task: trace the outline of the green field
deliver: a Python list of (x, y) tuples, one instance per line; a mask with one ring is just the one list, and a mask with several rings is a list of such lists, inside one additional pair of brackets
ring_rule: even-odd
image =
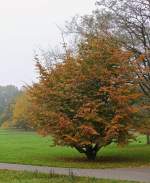
[(123, 148), (122, 147), (118, 147), (114, 144), (104, 148), (98, 153), (97, 161), (93, 162), (88, 162), (85, 157), (85, 156), (79, 153), (74, 149), (69, 148), (65, 147), (51, 147), (52, 141), (51, 137), (41, 137), (32, 132), (24, 132), (5, 130), (0, 130), (0, 162), (19, 163), (25, 164), (40, 165), (66, 167), (94, 168), (104, 168), (123, 167), (146, 166), (150, 166), (150, 146), (145, 144), (145, 139), (146, 140), (144, 136), (140, 136), (137, 141), (133, 142), (127, 146)]
[(70, 176), (64, 176), (50, 175), (35, 173), (19, 172), (13, 171), (9, 171), (3, 170), (5, 171), (0, 171), (0, 183), (35, 183), (137, 183), (135, 182), (128, 181), (104, 180), (100, 180), (92, 178), (81, 178)]

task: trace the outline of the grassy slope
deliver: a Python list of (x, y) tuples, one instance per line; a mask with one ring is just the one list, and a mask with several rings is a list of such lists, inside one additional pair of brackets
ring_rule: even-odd
[(25, 172), (7, 171), (0, 171), (0, 183), (63, 183), (61, 182), (66, 183), (101, 183), (135, 183), (137, 182), (124, 181), (106, 180), (91, 179), (87, 178), (82, 178), (62, 176), (48, 175), (44, 174), (30, 173)]
[(52, 138), (44, 138), (37, 135), (31, 132), (18, 132), (14, 131), (0, 130), (0, 162), (19, 163), (27, 164), (42, 165), (52, 166), (69, 167), (93, 168), (123, 167), (142, 166), (146, 165), (150, 166), (150, 146), (145, 145), (145, 139), (142, 135), (138, 141), (133, 143), (128, 146), (123, 148), (119, 148), (114, 145), (111, 145), (103, 149), (99, 152), (98, 157), (96, 162), (88, 162), (83, 155), (79, 153), (75, 150), (70, 148), (60, 147), (50, 147), (50, 144), (52, 144)]

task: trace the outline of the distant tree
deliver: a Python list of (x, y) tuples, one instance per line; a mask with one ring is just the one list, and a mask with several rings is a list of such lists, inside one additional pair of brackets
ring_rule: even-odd
[(0, 86), (0, 125), (5, 121), (9, 121), (11, 120), (12, 110), (12, 106), (15, 100), (15, 97), (20, 94), (20, 92), (18, 88), (12, 85), (7, 85), (9, 86)]
[(1, 115), (1, 119), (2, 123), (1, 121), (1, 127), (4, 128), (11, 128), (12, 126), (12, 118), (13, 108), (15, 101), (15, 97), (12, 101), (11, 99), (11, 102), (6, 105), (8, 106), (5, 106), (5, 108), (2, 114)]
[(62, 62), (47, 68), (41, 64), (37, 57), (37, 68), (39, 72), (39, 82), (30, 87), (29, 92), (30, 101), (32, 104), (32, 110), (30, 113), (32, 124), (41, 135), (52, 135), (55, 144), (70, 146), (85, 154), (89, 160), (94, 160), (98, 151), (103, 147), (115, 141), (117, 143), (122, 145), (128, 143), (128, 139), (132, 138), (132, 134), (131, 130), (136, 124), (135, 116), (141, 108), (135, 103), (140, 96), (137, 89), (137, 85), (134, 81), (135, 77), (133, 73), (134, 67), (130, 64), (128, 60), (132, 53), (122, 50), (115, 39), (102, 36), (98, 37), (88, 34), (78, 45), (78, 50), (74, 56), (67, 52)]
[(26, 92), (22, 92), (22, 94), (17, 97), (15, 101), (15, 103), (13, 107), (12, 114), (12, 126), (20, 129), (29, 130), (30, 128), (28, 114), (31, 109), (30, 107), (31, 107), (27, 97)]
[(147, 97), (150, 97), (150, 1), (148, 0), (98, 0), (97, 4), (98, 4), (100, 8), (97, 12), (99, 15), (101, 11), (105, 17), (109, 17), (109, 26), (107, 24), (107, 28), (109, 27), (109, 32), (113, 33), (119, 39), (120, 39), (126, 49), (131, 51), (134, 52), (134, 57), (136, 58), (140, 57), (141, 62), (137, 62), (137, 68), (136, 72), (137, 76), (139, 79), (139, 83), (142, 90)]

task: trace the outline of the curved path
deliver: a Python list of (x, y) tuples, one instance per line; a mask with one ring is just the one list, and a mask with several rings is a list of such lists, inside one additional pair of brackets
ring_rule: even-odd
[(60, 168), (54, 167), (36, 166), (28, 165), (14, 164), (0, 163), (0, 169), (13, 170), (22, 171), (26, 171), (44, 173), (51, 173), (63, 175), (70, 175), (87, 177), (91, 177), (108, 179), (121, 180), (126, 180), (143, 182), (150, 183), (150, 167), (146, 168), (124, 168), (106, 169), (87, 169), (69, 168)]

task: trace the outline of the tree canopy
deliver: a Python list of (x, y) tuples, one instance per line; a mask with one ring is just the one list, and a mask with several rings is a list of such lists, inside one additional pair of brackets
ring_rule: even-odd
[(52, 135), (55, 144), (60, 145), (66, 145), (75, 148), (80, 152), (85, 154), (89, 160), (95, 159), (97, 152), (103, 147), (114, 141), (120, 145), (128, 143), (128, 141), (132, 136), (132, 130), (136, 122), (135, 116), (139, 112), (140, 108), (136, 101), (142, 95), (138, 92), (137, 85), (133, 72), (135, 68), (130, 64), (129, 59), (132, 53), (122, 49), (114, 37), (96, 36), (88, 34), (79, 42), (76, 54), (66, 53), (63, 60), (50, 67), (45, 67), (37, 57), (37, 68), (39, 72), (39, 82), (34, 84), (28, 91), (31, 104), (32, 102), (32, 110), (30, 113), (32, 124), (41, 135)]

